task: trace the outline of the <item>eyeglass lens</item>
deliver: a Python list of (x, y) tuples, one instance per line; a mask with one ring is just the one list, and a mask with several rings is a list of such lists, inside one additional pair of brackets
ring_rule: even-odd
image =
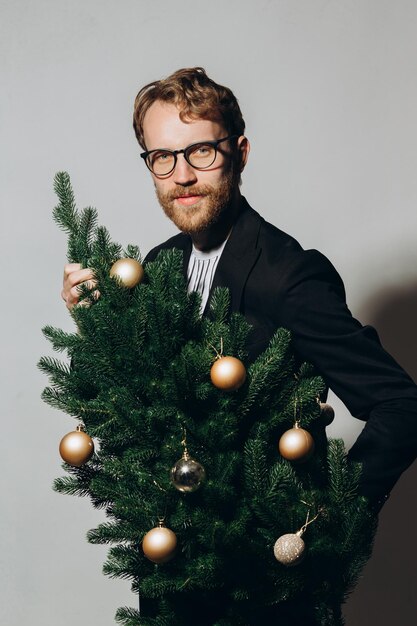
[[(202, 169), (210, 167), (215, 161), (217, 150), (213, 145), (206, 143), (201, 143), (190, 146), (184, 151), (184, 157), (189, 164), (197, 169)], [(159, 150), (150, 154), (147, 159), (148, 166), (155, 175), (163, 176), (169, 173), (174, 169), (176, 162), (176, 155), (169, 151)]]

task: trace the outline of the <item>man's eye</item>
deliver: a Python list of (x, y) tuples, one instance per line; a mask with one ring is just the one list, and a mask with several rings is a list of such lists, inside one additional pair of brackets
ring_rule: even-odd
[(162, 164), (168, 162), (174, 158), (172, 154), (173, 153), (160, 151), (161, 152), (156, 152), (151, 155), (151, 164), (153, 165), (158, 164)]
[(192, 157), (200, 158), (201, 157), (206, 157), (212, 154), (214, 149), (210, 144), (200, 144), (192, 148), (191, 153)]
[(165, 152), (160, 152), (162, 153), (157, 153), (155, 156), (155, 160), (160, 161), (160, 162), (165, 161), (171, 158), (172, 159), (173, 157), (171, 153)]

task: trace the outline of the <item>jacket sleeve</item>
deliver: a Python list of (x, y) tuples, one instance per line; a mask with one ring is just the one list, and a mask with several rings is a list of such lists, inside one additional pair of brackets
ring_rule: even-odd
[(366, 425), (349, 453), (351, 459), (361, 462), (363, 467), (360, 489), (376, 506), (381, 506), (401, 474), (417, 457), (417, 388), (411, 379), (389, 354), (382, 347), (375, 329), (369, 326), (362, 326), (351, 314), (346, 304), (344, 287), (341, 278), (328, 260), (316, 250), (310, 250), (300, 254), (285, 277), (285, 281), (280, 293), (279, 307), (282, 325), (292, 330), (296, 352), (304, 359), (314, 364), (329, 386), (344, 403), (354, 416), (366, 421)]

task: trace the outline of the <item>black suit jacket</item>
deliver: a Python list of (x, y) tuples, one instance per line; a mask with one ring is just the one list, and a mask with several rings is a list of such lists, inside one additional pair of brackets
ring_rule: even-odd
[[(278, 327), (284, 327), (292, 331), (294, 347), (299, 357), (315, 365), (327, 384), (340, 398), (354, 416), (366, 421), (366, 425), (349, 454), (351, 458), (363, 464), (361, 490), (377, 507), (382, 505), (399, 476), (417, 456), (417, 387), (410, 378), (381, 346), (377, 333), (372, 327), (361, 325), (351, 314), (346, 305), (343, 282), (330, 261), (316, 250), (303, 250), (297, 241), (267, 222), (242, 199), (241, 210), (219, 261), (212, 287), (225, 286), (231, 291), (231, 311), (241, 311), (253, 328), (248, 343), (249, 357), (253, 359), (266, 348), (271, 337)], [(192, 245), (190, 237), (181, 233), (153, 249), (144, 261), (154, 260), (161, 249), (174, 247), (184, 251), (184, 272), (186, 273)]]

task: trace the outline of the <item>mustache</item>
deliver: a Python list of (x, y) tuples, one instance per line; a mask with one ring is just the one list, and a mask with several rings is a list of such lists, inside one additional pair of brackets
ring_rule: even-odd
[(209, 195), (213, 190), (210, 185), (199, 185), (201, 186), (194, 185), (196, 186), (184, 187), (178, 186), (174, 189), (170, 191), (163, 194), (165, 200), (171, 201), (176, 199), (180, 197), (195, 196), (202, 196)]

